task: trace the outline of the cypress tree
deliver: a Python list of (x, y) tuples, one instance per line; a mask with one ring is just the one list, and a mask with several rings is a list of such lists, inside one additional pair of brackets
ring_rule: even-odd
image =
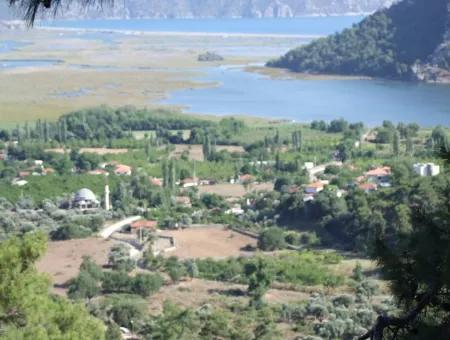
[(400, 139), (399, 132), (397, 131), (394, 132), (393, 141), (393, 153), (396, 157), (397, 156), (400, 154)]
[(406, 141), (406, 151), (408, 155), (413, 155), (414, 153), (414, 146), (412, 138), (408, 136), (407, 140)]

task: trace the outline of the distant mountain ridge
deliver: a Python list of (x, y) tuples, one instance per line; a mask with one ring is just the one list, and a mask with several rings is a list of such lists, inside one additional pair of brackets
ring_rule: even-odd
[(102, 6), (92, 6), (86, 9), (76, 1), (71, 2), (69, 6), (62, 9), (57, 17), (64, 18), (116, 18), (127, 19), (150, 18), (193, 18), (232, 17), (267, 18), (292, 17), (307, 15), (339, 15), (351, 13), (356, 14), (371, 13), (381, 8), (389, 6), (397, 0), (121, 0), (115, 0), (112, 5), (106, 4)]
[(279, 59), (269, 62), (267, 66), (285, 68), (296, 72), (324, 74), (360, 75), (407, 80), (420, 80), (432, 82), (450, 83), (450, 0), (404, 0), (386, 9), (382, 10), (368, 17), (352, 28), (325, 38), (314, 41), (309, 44), (290, 51)]

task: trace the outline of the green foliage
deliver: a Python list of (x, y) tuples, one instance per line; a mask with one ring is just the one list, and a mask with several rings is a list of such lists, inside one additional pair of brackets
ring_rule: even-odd
[(58, 228), (58, 229), (52, 232), (51, 231), (51, 236), (52, 240), (63, 240), (76, 239), (85, 238), (91, 235), (92, 234), (92, 230), (83, 226), (78, 225), (74, 224), (68, 224)]
[(120, 295), (113, 295), (108, 297), (102, 302), (103, 308), (117, 325), (128, 328), (133, 330), (134, 325), (143, 320), (145, 316), (146, 312), (146, 301), (138, 297), (131, 295), (127, 295), (124, 294)]
[(251, 298), (251, 305), (259, 307), (263, 302), (263, 298), (265, 294), (268, 290), (274, 279), (274, 274), (270, 270), (266, 262), (264, 262), (262, 258), (259, 258), (255, 261), (247, 263), (244, 267), (244, 272), (246, 277), (248, 281), (248, 294)]
[(442, 41), (443, 35), (445, 31), (448, 14), (447, 9), (447, 0), (439, 0), (431, 2), (424, 0), (415, 0), (413, 1), (402, 1), (388, 9), (380, 11), (366, 18), (360, 23), (351, 28), (323, 39), (319, 39), (305, 46), (292, 50), (279, 59), (268, 63), (270, 67), (282, 67), (298, 72), (336, 74), (365, 75), (378, 77), (411, 79), (411, 66), (418, 60), (425, 61)]
[(264, 307), (257, 309), (249, 307), (243, 307), (238, 304), (231, 306), (232, 311), (208, 304), (203, 306), (196, 310), (190, 308), (184, 309), (168, 301), (164, 303), (162, 313), (147, 320), (139, 330), (139, 335), (148, 340), (176, 340), (180, 339), (193, 340), (228, 339), (245, 340), (258, 339), (277, 340), (281, 339), (281, 334), (275, 322), (276, 317), (270, 308)]
[(48, 289), (49, 283), (46, 277), (37, 273), (34, 267), (34, 263), (45, 250), (46, 238), (42, 233), (26, 235), (22, 238), (12, 238), (2, 243), (0, 249), (0, 335), (2, 339), (15, 339), (72, 339), (76, 338), (91, 339), (105, 339), (103, 326), (100, 321), (90, 316), (84, 307), (78, 304), (73, 304), (60, 297), (50, 296)]
[[(65, 196), (63, 195), (76, 192), (81, 188), (89, 188), (100, 198), (104, 189), (104, 178), (101, 176), (95, 176), (84, 174), (72, 174), (68, 175), (62, 176), (57, 175), (33, 176), (27, 178), (28, 184), (23, 187), (12, 186), (9, 182), (0, 181), (0, 191), (5, 198), (11, 202), (17, 202), (22, 195), (32, 198), (36, 203), (40, 203), (46, 199)], [(109, 176), (109, 182), (111, 190), (114, 190), (119, 180), (116, 176)]]
[(286, 244), (285, 242), (284, 233), (282, 229), (276, 227), (272, 227), (264, 230), (260, 234), (258, 240), (258, 248), (264, 251), (272, 251), (281, 249), (285, 248)]
[(122, 340), (122, 333), (119, 326), (115, 323), (113, 322), (109, 324), (106, 331), (106, 339), (111, 340)]
[(190, 117), (166, 110), (140, 110), (133, 107), (124, 107), (115, 109), (103, 106), (95, 108), (82, 110), (64, 115), (59, 120), (59, 122), (64, 122), (67, 128), (68, 138), (87, 139), (97, 139), (101, 140), (126, 137), (128, 131), (157, 130), (161, 129), (170, 130), (178, 130), (189, 129), (195, 127), (206, 127), (212, 125), (211, 122)]
[(186, 275), (186, 268), (182, 263), (177, 260), (179, 259), (175, 257), (171, 257), (165, 262), (164, 267), (165, 271), (167, 272), (171, 280), (175, 283), (179, 282), (182, 277)]
[(142, 296), (147, 297), (155, 293), (160, 289), (164, 282), (164, 279), (158, 274), (148, 274), (140, 273), (131, 279), (131, 292)]
[(256, 261), (263, 261), (271, 273), (275, 273), (275, 282), (288, 283), (295, 285), (321, 285), (338, 286), (344, 282), (343, 277), (332, 274), (328, 266), (340, 263), (341, 257), (333, 253), (306, 251), (296, 253), (284, 253), (272, 256), (259, 256), (258, 260), (250, 258), (231, 258), (223, 260), (201, 259), (196, 260), (199, 272), (199, 277), (212, 280), (236, 282), (249, 284), (248, 279), (245, 274), (245, 267), (248, 265), (254, 266)]
[(363, 273), (361, 264), (358, 262), (352, 272), (352, 279), (358, 282), (360, 282), (364, 279), (364, 275)]
[(114, 270), (130, 272), (134, 268), (136, 264), (134, 260), (130, 256), (130, 249), (127, 245), (123, 244), (119, 244), (112, 247), (109, 254), (108, 258), (108, 262)]

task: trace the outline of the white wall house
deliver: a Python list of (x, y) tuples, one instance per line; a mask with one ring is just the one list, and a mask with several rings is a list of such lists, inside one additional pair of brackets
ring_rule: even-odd
[(415, 163), (413, 167), (414, 171), (418, 174), (423, 177), (428, 176), (435, 176), (439, 174), (440, 172), (440, 168), (439, 166), (434, 164), (435, 163)]

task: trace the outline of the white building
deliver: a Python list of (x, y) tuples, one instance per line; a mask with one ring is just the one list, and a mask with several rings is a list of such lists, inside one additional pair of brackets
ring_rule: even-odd
[(305, 162), (304, 164), (304, 168), (307, 170), (309, 170), (313, 168), (314, 168), (314, 163), (312, 162)]
[(423, 177), (428, 176), (435, 176), (439, 174), (440, 172), (440, 168), (439, 166), (434, 164), (435, 163), (425, 163), (427, 164), (421, 163), (415, 163), (413, 167), (414, 171), (418, 174)]
[(75, 193), (75, 196), (72, 203), (73, 207), (83, 210), (88, 209), (99, 208), (100, 204), (95, 195), (92, 191), (86, 188), (84, 188)]
[(240, 204), (235, 204), (232, 208), (225, 211), (225, 214), (241, 215), (244, 214), (245, 211), (242, 208)]

